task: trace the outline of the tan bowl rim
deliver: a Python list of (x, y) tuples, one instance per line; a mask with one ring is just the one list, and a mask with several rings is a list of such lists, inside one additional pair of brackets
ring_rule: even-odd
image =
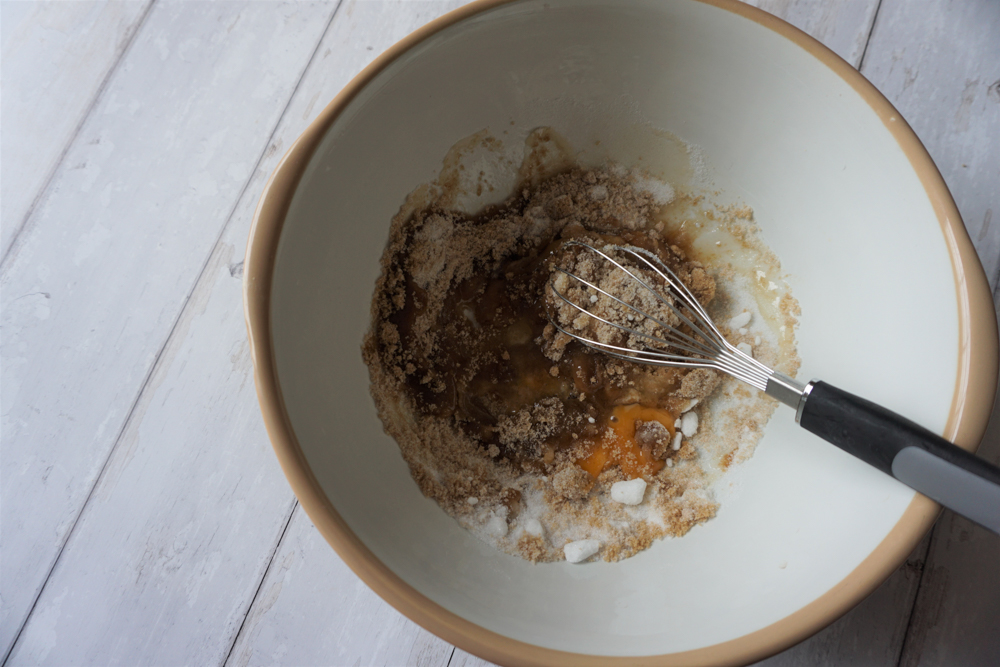
[[(641, 657), (596, 656), (554, 650), (514, 640), (467, 621), (427, 598), (390, 570), (361, 542), (333, 507), (311, 471), (290, 424), (277, 379), (270, 323), (270, 292), (277, 244), (289, 205), (304, 170), (325, 133), (349, 102), (379, 73), (408, 50), (449, 25), (513, 0), (477, 0), (426, 24), (388, 49), (345, 86), (288, 150), (266, 185), (254, 216), (245, 257), (244, 306), (259, 401), (269, 436), (284, 472), (300, 502), (315, 526), (349, 567), (384, 600), (425, 629), (468, 652), (497, 663), (532, 665), (735, 665), (756, 661), (781, 651), (822, 629), (864, 599), (900, 565), (935, 521), (940, 506), (918, 494), (885, 539), (849, 575), (813, 602), (767, 627), (723, 643), (679, 653)], [(791, 40), (831, 68), (867, 101), (896, 139), (921, 180), (939, 220), (952, 261), (959, 307), (959, 366), (954, 397), (944, 436), (969, 451), (974, 451), (986, 429), (996, 391), (998, 368), (998, 335), (993, 301), (981, 264), (947, 186), (922, 143), (891, 104), (867, 79), (823, 44), (779, 18), (735, 0), (696, 0), (743, 16)]]

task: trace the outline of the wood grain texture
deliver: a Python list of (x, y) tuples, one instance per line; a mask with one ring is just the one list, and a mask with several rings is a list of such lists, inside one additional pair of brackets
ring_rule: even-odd
[(11, 242), (58, 165), (65, 149), (90, 110), (108, 77), (126, 50), (148, 10), (152, 0), (125, 2), (90, 0), (81, 2), (0, 3), (0, 21), (4, 25), (0, 76), (3, 88), (0, 105), (0, 256), (5, 256)]
[[(6, 654), (83, 507), (131, 410), (215, 243), (328, 20), (334, 6), (324, 3), (163, 3), (155, 6), (57, 170), (49, 189), (3, 267), (0, 285), (3, 455), (2, 484), (3, 617), (0, 621), (0, 650)], [(36, 628), (57, 622), (60, 591), (50, 591), (45, 615), (37, 616)], [(40, 640), (22, 660), (33, 663), (51, 642)], [(195, 493), (179, 484), (177, 494)]]
[(944, 0), (883, 0), (861, 72), (896, 106), (926, 146), (950, 188), (994, 289), (1000, 269), (1000, 158), (1000, 3), (990, 0), (951, 2)]

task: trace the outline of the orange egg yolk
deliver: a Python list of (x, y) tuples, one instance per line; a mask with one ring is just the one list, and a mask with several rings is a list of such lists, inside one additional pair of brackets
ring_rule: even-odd
[(636, 421), (658, 421), (669, 431), (672, 437), (675, 431), (673, 416), (665, 410), (633, 404), (613, 407), (610, 426), (595, 444), (590, 454), (576, 461), (578, 465), (595, 478), (603, 471), (615, 465), (619, 465), (626, 476), (630, 479), (645, 475), (655, 474), (665, 465), (663, 461), (652, 458), (651, 452), (643, 450), (635, 439)]

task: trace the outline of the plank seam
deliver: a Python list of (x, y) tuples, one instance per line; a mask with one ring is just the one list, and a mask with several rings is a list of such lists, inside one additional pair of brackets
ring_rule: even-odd
[(453, 645), (448, 661), (445, 666), (446, 667), (450, 667), (457, 649)]
[(69, 151), (79, 136), (84, 126), (98, 104), (111, 80), (140, 32), (157, 0), (149, 0), (146, 9), (135, 23), (93, 96), (82, 114), (78, 123), (71, 133), (64, 147), (54, 162), (53, 165), (11, 237), (9, 244), (0, 261), (0, 273), (6, 267), (9, 258), (15, 254), (18, 243), (35, 211), (49, 189), (57, 173), (64, 162)]
[(882, 2), (882, 0), (879, 0), (874, 11), (864, 47), (856, 68), (860, 73), (862, 70), (865, 57), (867, 53), (870, 42), (874, 33), (877, 19)]
[(225, 667), (229, 662), (236, 645), (242, 633), (248, 618), (271, 569), (275, 558), (282, 545), (296, 510), (299, 506), (297, 499), (293, 501), (291, 510), (288, 514), (270, 555), (267, 565), (264, 569), (257, 586), (244, 614), (239, 627), (233, 637), (231, 644), (224, 660), (220, 663), (220, 667)]
[[(0, 667), (6, 667), (48, 583), (94, 494), (105, 476), (110, 463), (119, 447), (123, 436), (131, 422), (136, 409), (160, 363), (161, 358), (169, 346), (208, 267), (250, 184), (291, 105), (292, 100), (299, 88), (309, 66), (313, 61), (343, 1), (339, 0), (312, 53), (301, 71), (281, 113), (261, 151), (255, 164), (232, 206), (221, 229), (193, 283), (173, 324), (147, 372), (94, 482), (61, 543), (45, 577), (0, 664)], [(61, 162), (104, 90), (111, 77), (110, 71), (81, 122), (60, 158)], [(156, 0), (150, 0), (150, 4), (126, 47), (112, 69), (116, 70), (129, 49)], [(0, 273), (19, 236), (24, 228), (23, 224), (13, 237), (7, 252), (0, 262)]]
[(911, 635), (911, 629), (913, 625), (920, 595), (927, 572), (927, 560), (932, 552), (933, 546), (938, 536), (938, 529), (942, 523), (941, 516), (950, 510), (945, 509), (938, 517), (932, 529), (930, 538), (927, 543), (927, 548), (920, 557), (921, 567), (919, 579), (912, 599), (905, 629), (899, 647), (895, 662), (895, 667), (901, 667), (903, 659), (906, 654), (906, 648)]

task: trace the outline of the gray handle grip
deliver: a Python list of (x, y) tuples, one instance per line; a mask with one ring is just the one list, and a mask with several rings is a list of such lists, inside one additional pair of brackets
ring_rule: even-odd
[(891, 469), (894, 477), (926, 496), (1000, 535), (1000, 486), (963, 468), (918, 447), (908, 445), (893, 458)]

